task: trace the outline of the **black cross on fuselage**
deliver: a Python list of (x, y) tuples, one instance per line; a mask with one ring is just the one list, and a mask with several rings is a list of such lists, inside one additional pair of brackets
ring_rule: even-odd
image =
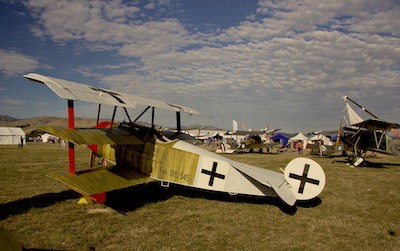
[(209, 175), (210, 175), (209, 186), (213, 186), (214, 178), (216, 178), (225, 179), (225, 175), (220, 174), (216, 173), (217, 166), (218, 164), (217, 162), (213, 162), (213, 164), (212, 171), (209, 171), (205, 169), (202, 169), (201, 173), (203, 173)]
[(119, 103), (124, 104), (126, 103), (122, 100), (122, 99), (117, 96), (120, 95), (114, 92), (110, 91), (95, 87), (91, 87), (91, 89), (94, 89), (92, 90), (103, 92), (108, 94), (117, 100)]
[(291, 173), (290, 172), (289, 177), (292, 178), (302, 181), (300, 182), (300, 186), (298, 190), (298, 193), (303, 194), (304, 189), (306, 182), (311, 183), (317, 185), (319, 185), (319, 180), (312, 179), (307, 177), (310, 166), (309, 164), (305, 164), (304, 171), (303, 169), (303, 174), (304, 175), (300, 176), (296, 174)]

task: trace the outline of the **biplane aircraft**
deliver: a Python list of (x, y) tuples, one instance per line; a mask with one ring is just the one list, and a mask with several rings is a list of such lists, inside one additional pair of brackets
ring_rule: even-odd
[(270, 129), (252, 130), (238, 130), (238, 125), (236, 121), (234, 119), (232, 122), (232, 130), (226, 132), (226, 136), (227, 135), (246, 136), (250, 134), (254, 135), (258, 135), (271, 134), (280, 130), (281, 129)]
[[(35, 82), (46, 85), (61, 98), (68, 100), (68, 128), (44, 126), (45, 131), (65, 139), (69, 142), (69, 171), (51, 172), (48, 176), (66, 185), (77, 192), (94, 201), (101, 203), (105, 201), (107, 192), (157, 180), (163, 186), (168, 187), (170, 183), (200, 189), (236, 194), (279, 197), (287, 205), (293, 206), (297, 200), (305, 201), (316, 197), (321, 193), (325, 185), (325, 175), (323, 170), (317, 162), (306, 158), (298, 158), (291, 161), (282, 173), (253, 166), (234, 161), (191, 144), (179, 138), (181, 113), (200, 115), (197, 111), (188, 107), (151, 99), (143, 98), (128, 94), (32, 73), (23, 76)], [(95, 128), (74, 128), (74, 104), (76, 100), (99, 103), (98, 118), (102, 104), (114, 106), (114, 112), (110, 123), (98, 123)], [(155, 127), (154, 118), (154, 111), (155, 107), (176, 112), (177, 130), (177, 138), (172, 140), (164, 135)], [(83, 170), (76, 170), (74, 144), (88, 145), (94, 156), (99, 155), (114, 165), (104, 167), (93, 167), (93, 157), (89, 169)], [(115, 110), (121, 106), (130, 121), (114, 126)], [(141, 116), (150, 109), (152, 113), (152, 122), (150, 127), (141, 126), (136, 123)], [(136, 105), (146, 105), (144, 110), (134, 121), (130, 119), (127, 108), (135, 108)]]
[[(364, 158), (367, 151), (393, 155), (398, 155), (397, 145), (389, 138), (387, 134), (390, 130), (395, 129), (400, 127), (400, 124), (384, 121), (353, 100), (346, 96), (342, 97), (346, 103), (346, 109), (348, 118), (344, 117), (345, 121), (351, 126), (345, 127), (340, 126), (340, 130), (338, 134), (338, 142), (342, 143), (341, 146), (345, 156), (349, 156), (350, 164), (357, 166), (365, 166), (366, 164)], [(347, 102), (348, 100), (364, 111), (373, 117), (365, 120), (364, 120), (355, 112)]]
[[(228, 131), (225, 135), (229, 135), (232, 137), (236, 137), (236, 141), (238, 142), (240, 137), (240, 142), (241, 143), (229, 148), (225, 147), (222, 147), (222, 151), (217, 151), (224, 153), (236, 153), (251, 152), (258, 151), (259, 153), (263, 153), (263, 149), (267, 149), (267, 153), (270, 147), (278, 145), (279, 144), (274, 144), (269, 142), (269, 137), (273, 133), (278, 131), (281, 129), (273, 129), (251, 130), (238, 130), (237, 122), (234, 119), (232, 122), (232, 130)], [(262, 140), (261, 136), (266, 137), (268, 139), (268, 143)]]
[(316, 132), (312, 132), (311, 135), (313, 135), (310, 140), (313, 144), (308, 144), (306, 148), (309, 150), (310, 155), (314, 155), (325, 156), (330, 157), (339, 156), (339, 154), (338, 147), (333, 143), (329, 137), (325, 136), (323, 132), (322, 131), (318, 131)]

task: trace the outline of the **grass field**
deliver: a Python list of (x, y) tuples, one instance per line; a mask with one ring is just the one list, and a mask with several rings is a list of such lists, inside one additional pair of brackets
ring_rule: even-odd
[[(29, 144), (21, 150), (14, 146), (0, 146), (0, 214), (1, 226), (11, 231), (26, 249), (71, 250), (285, 250), (400, 250), (400, 158), (389, 156), (379, 155), (369, 159), (372, 167), (364, 168), (352, 168), (344, 163), (342, 158), (328, 158), (312, 157), (325, 169), (327, 180), (325, 189), (317, 199), (309, 203), (298, 204), (294, 209), (286, 207), (276, 198), (262, 198), (234, 197), (223, 194), (213, 194), (174, 186), (169, 189), (162, 188), (155, 182), (108, 194), (109, 204), (126, 214), (123, 214), (99, 204), (77, 205), (79, 196), (62, 185), (44, 176), (48, 172), (67, 168), (67, 149), (58, 145), (42, 144)], [(227, 155), (227, 157), (250, 164), (278, 171), (292, 159), (299, 156), (296, 152), (283, 154), (249, 154)], [(83, 147), (77, 147), (77, 167), (88, 167), (89, 151)]]

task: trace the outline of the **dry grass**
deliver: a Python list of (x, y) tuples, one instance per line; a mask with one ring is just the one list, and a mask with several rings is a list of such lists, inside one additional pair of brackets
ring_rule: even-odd
[[(395, 250), (400, 248), (400, 158), (380, 155), (370, 160), (375, 163), (372, 168), (352, 168), (341, 162), (331, 162), (342, 158), (333, 159), (314, 157), (322, 165), (327, 175), (327, 186), (318, 199), (309, 204), (300, 204), (295, 208), (287, 208), (277, 199), (234, 197), (223, 194), (213, 194), (177, 187), (166, 189), (161, 188), (155, 183), (143, 185), (109, 194), (109, 205), (127, 213), (124, 215), (99, 204), (85, 205), (77, 205), (78, 196), (62, 185), (46, 177), (47, 172), (67, 168), (67, 151), (58, 145), (32, 144), (20, 149), (15, 146), (0, 146), (0, 187), (0, 212), (1, 226), (13, 232), (24, 247), (35, 249), (79, 250), (93, 248), (99, 250), (301, 250)], [(298, 155), (294, 154), (248, 154), (232, 155), (227, 157), (247, 163), (277, 170)], [(89, 156), (88, 149), (77, 147), (77, 156), (78, 166), (87, 167)]]

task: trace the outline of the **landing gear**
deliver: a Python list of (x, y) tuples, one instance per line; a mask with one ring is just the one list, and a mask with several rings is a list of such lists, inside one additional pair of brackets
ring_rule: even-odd
[(364, 158), (360, 157), (361, 156), (357, 156), (350, 159), (350, 164), (355, 166), (356, 167), (362, 167), (366, 166), (366, 162), (365, 162)]

